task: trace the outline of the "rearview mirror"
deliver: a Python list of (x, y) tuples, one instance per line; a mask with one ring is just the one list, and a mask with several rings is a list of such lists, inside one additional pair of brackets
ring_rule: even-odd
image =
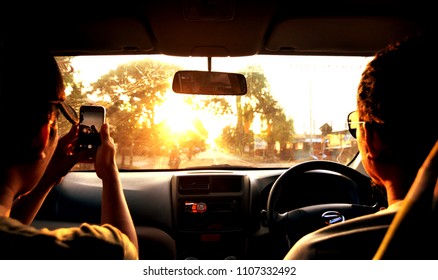
[(243, 95), (247, 93), (247, 84), (244, 75), (236, 73), (217, 72), (207, 71), (177, 71), (174, 76), (172, 88), (174, 92), (178, 93), (191, 94), (218, 95)]

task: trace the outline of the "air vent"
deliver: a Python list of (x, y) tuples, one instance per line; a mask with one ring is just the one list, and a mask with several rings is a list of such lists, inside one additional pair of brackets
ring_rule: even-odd
[(243, 176), (210, 176), (206, 175), (204, 176), (179, 176), (177, 181), (179, 193), (182, 194), (196, 194), (219, 193), (238, 193), (242, 191), (243, 187)]
[(242, 188), (242, 177), (240, 176), (219, 176), (215, 177), (211, 177), (211, 183), (210, 192), (240, 192)]
[(183, 177), (179, 177), (179, 192), (182, 194), (199, 194), (208, 193), (210, 184), (210, 177), (208, 176), (181, 176)]

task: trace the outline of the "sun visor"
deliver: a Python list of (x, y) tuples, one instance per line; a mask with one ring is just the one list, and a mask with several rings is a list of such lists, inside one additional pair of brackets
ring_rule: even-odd
[(56, 37), (56, 41), (52, 41), (50, 45), (52, 50), (56, 54), (116, 54), (145, 53), (154, 49), (154, 46), (148, 32), (143, 24), (138, 20), (134, 18), (118, 18), (113, 19), (101, 19), (97, 21), (91, 21), (78, 25), (68, 25), (63, 27), (64, 30), (68, 30), (68, 36)]
[[(265, 47), (266, 51), (275, 53), (320, 54), (332, 54), (372, 55), (378, 50), (384, 47), (392, 41), (401, 39), (414, 32), (418, 31), (418, 26), (406, 19), (373, 17), (347, 17), (343, 18), (319, 17), (312, 18), (300, 18), (288, 19), (276, 25), (267, 39)], [(379, 29), (379, 33), (374, 31)]]

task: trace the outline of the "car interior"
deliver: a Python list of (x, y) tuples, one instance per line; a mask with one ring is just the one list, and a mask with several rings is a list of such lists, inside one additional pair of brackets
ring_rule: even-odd
[[(39, 41), (29, 41), (29, 49), (34, 44), (46, 44), (57, 59), (72, 93), (66, 100), (79, 112), (80, 105), (98, 104), (105, 107), (117, 146), (120, 173), (126, 197), (138, 234), (140, 259), (173, 260), (197, 259), (202, 260), (238, 259), (243, 260), (281, 260), (297, 240), (308, 233), (328, 225), (375, 212), (386, 205), (386, 194), (372, 186), (368, 175), (363, 168), (357, 146), (346, 125), (348, 113), (355, 110), (355, 91), (364, 65), (378, 51), (390, 43), (432, 28), (431, 3), (424, 0), (413, 2), (393, 0), (322, 1), (258, 0), (161, 0), (79, 5), (71, 4), (41, 5), (32, 9), (14, 8), (14, 20), (2, 20), (2, 27), (25, 36), (38, 34)], [(51, 228), (75, 226), (83, 222), (100, 223), (101, 182), (90, 164), (76, 166), (50, 193), (33, 223), (38, 228)], [(169, 90), (177, 98), (188, 100), (192, 109), (203, 106), (219, 111), (236, 110), (236, 116), (219, 130), (212, 130), (220, 124), (198, 112), (199, 127), (221, 137), (213, 146), (200, 133), (191, 135), (190, 141), (183, 141), (182, 131), (158, 130), (161, 115), (184, 121), (186, 107), (159, 107)], [(274, 69), (270, 90), (282, 92), (285, 97), (276, 99), (262, 90), (258, 96), (254, 89), (262, 81), (253, 60), (244, 66), (253, 71), (231, 68), (235, 61), (261, 57)], [(109, 68), (88, 84), (75, 82), (75, 73), (98, 72), (92, 67), (105, 65), (107, 57), (129, 58), (128, 63), (139, 57), (152, 59), (144, 64), (152, 70), (134, 63), (124, 68)], [(311, 84), (301, 79), (300, 70), (310, 76), (336, 74), (338, 70), (346, 70), (344, 75), (351, 75), (351, 83), (344, 96), (337, 96), (336, 89), (343, 90), (343, 76), (331, 86), (331, 78), (326, 76), (306, 87), (306, 93), (290, 94), (300, 84)], [(300, 115), (287, 114), (277, 108), (305, 108), (318, 102), (326, 106)], [(322, 67), (325, 72), (309, 64), (308, 58), (323, 59), (326, 66), (330, 58), (343, 59), (342, 65)], [(170, 66), (157, 66), (153, 59), (167, 56)], [(170, 149), (177, 148), (181, 156), (171, 165)], [(113, 86), (124, 78), (135, 82), (135, 86)], [(187, 63), (174, 66), (173, 59), (186, 59)], [(300, 66), (291, 71), (280, 69), (291, 64)], [(323, 115), (322, 121), (311, 119), (319, 113)], [(281, 87), (274, 87), (274, 80), (282, 80)], [(208, 153), (214, 161), (202, 161)], [(224, 113), (218, 116), (225, 122), (229, 120)], [(116, 95), (117, 99), (106, 100), (105, 96)], [(137, 69), (141, 76), (131, 73), (131, 69)], [(223, 58), (228, 68), (220, 68)], [(176, 125), (181, 129), (186, 125), (180, 122)], [(84, 67), (78, 63), (89, 59)], [(260, 122), (261, 132), (254, 129)], [(167, 77), (156, 82), (159, 75)], [(141, 102), (152, 105), (140, 107)], [(288, 61), (299, 58), (299, 62)]]

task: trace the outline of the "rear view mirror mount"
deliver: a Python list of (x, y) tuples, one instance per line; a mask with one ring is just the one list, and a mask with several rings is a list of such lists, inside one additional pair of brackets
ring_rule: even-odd
[(172, 88), (175, 93), (190, 94), (215, 95), (243, 95), (247, 93), (247, 88), (246, 79), (244, 75), (236, 73), (205, 71), (177, 71), (174, 76)]

